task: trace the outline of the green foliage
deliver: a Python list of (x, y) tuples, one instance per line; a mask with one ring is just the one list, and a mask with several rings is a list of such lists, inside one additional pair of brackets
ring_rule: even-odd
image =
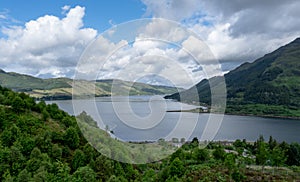
[[(210, 142), (206, 148), (199, 148), (199, 142), (196, 138), (191, 142), (187, 142), (169, 157), (154, 163), (135, 165), (114, 161), (97, 152), (82, 136), (74, 118), (61, 111), (55, 105), (47, 106), (43, 101), (36, 104), (26, 95), (15, 93), (7, 89), (0, 87), (0, 181), (61, 181), (65, 182), (72, 181), (174, 181), (258, 181), (262, 179), (272, 181), (295, 181), (300, 180), (299, 174), (300, 158), (300, 145), (296, 143), (278, 143), (271, 136), (267, 143), (262, 136), (256, 141), (254, 145), (245, 141), (236, 140), (231, 147), (225, 146), (232, 152), (226, 153), (223, 146), (218, 142)], [(19, 110), (12, 107), (13, 101), (17, 97), (25, 102), (25, 106)], [(86, 125), (93, 128), (95, 122), (88, 116), (82, 114), (81, 117)], [(122, 151), (120, 146), (120, 151), (112, 152), (115, 156), (125, 157), (131, 153), (127, 151)], [(261, 166), (270, 165), (262, 172), (253, 168), (256, 163)], [(45, 110), (49, 113), (46, 120), (43, 116)], [(168, 146), (168, 141), (160, 141), (164, 146)], [(135, 149), (139, 152), (148, 150), (142, 148)], [(268, 171), (268, 169), (276, 170), (278, 174)], [(136, 148), (129, 147), (132, 151)]]
[(16, 179), (17, 182), (28, 182), (29, 181), (31, 177), (31, 173), (30, 173), (25, 169), (23, 169), (18, 175)]
[(183, 162), (177, 157), (172, 161), (172, 162), (170, 166), (169, 173), (170, 176), (174, 176), (181, 177), (184, 173), (185, 170)]
[(287, 152), (288, 157), (287, 162), (288, 165), (293, 165), (300, 166), (300, 145), (297, 143), (292, 143), (289, 147), (288, 151)]
[[(300, 70), (300, 40), (296, 38), (296, 40), (286, 45), (263, 57), (258, 59), (251, 63), (244, 63), (237, 68), (224, 75), (227, 89), (227, 105), (226, 112), (233, 114), (241, 114), (264, 115), (276, 116), (295, 117), (300, 117)], [(199, 100), (202, 104), (211, 105), (211, 88), (217, 88), (220, 83), (221, 77), (214, 77), (209, 79), (210, 80), (205, 79), (201, 81), (193, 87), (185, 91), (167, 96), (164, 98), (172, 99), (192, 103)]]
[(43, 121), (47, 121), (50, 117), (50, 115), (46, 109), (45, 108), (43, 109), (41, 115), (42, 113), (42, 119)]
[(15, 112), (16, 111), (18, 113), (24, 110), (25, 106), (25, 102), (24, 101), (21, 97), (17, 96), (12, 100), (12, 104), (11, 105)]
[(287, 157), (285, 155), (285, 151), (282, 150), (279, 146), (275, 146), (272, 150), (270, 156), (271, 154), (271, 161), (273, 166), (283, 166), (285, 163), (287, 159)]
[[(94, 170), (97, 171), (97, 175), (102, 181), (106, 181), (112, 174), (113, 169), (114, 167), (112, 163), (112, 162), (102, 155), (100, 156), (98, 156), (95, 161)], [(121, 170), (121, 166), (118, 166), (118, 173), (116, 174), (123, 175), (124, 175), (124, 172), (122, 168)]]
[(74, 180), (72, 181), (84, 182), (88, 181), (89, 182), (95, 182), (96, 180), (96, 174), (90, 167), (86, 166), (78, 168), (74, 174), (73, 173)]
[(215, 159), (219, 160), (224, 161), (225, 157), (225, 152), (223, 148), (219, 146), (220, 147), (218, 147), (213, 151), (213, 155)]
[(209, 158), (209, 153), (207, 149), (202, 149), (196, 148), (195, 150), (194, 148), (193, 155), (193, 159), (198, 161), (199, 162), (204, 162), (208, 160)]
[(64, 140), (65, 144), (71, 148), (72, 149), (76, 149), (78, 147), (79, 143), (80, 139), (79, 141), (79, 136), (77, 130), (73, 127), (69, 127), (66, 131), (65, 135), (64, 136)]
[(265, 166), (267, 162), (269, 153), (266, 143), (265, 144), (264, 140), (261, 139), (257, 141), (257, 146), (258, 144), (256, 154), (256, 163), (259, 165)]
[(73, 171), (75, 171), (80, 167), (82, 167), (86, 165), (85, 160), (85, 155), (80, 149), (76, 149), (72, 160), (71, 166)]

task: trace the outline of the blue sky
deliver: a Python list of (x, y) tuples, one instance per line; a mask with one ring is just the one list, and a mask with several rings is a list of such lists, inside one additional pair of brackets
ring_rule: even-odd
[[(44, 0), (40, 1), (34, 0), (2, 0), (0, 4), (0, 69), (46, 78), (53, 77), (73, 77), (80, 57), (89, 44), (97, 38), (101, 38), (102, 32), (125, 22), (141, 18), (151, 18), (144, 26), (144, 34), (135, 35), (137, 40), (146, 34), (172, 40), (180, 39), (180, 32), (174, 31), (174, 27), (167, 23), (157, 22), (154, 18), (162, 18), (174, 21), (196, 34), (210, 50), (218, 61), (218, 65), (211, 63), (210, 70), (221, 66), (223, 74), (245, 62), (250, 62), (290, 42), (300, 36), (300, 0), (264, 0), (262, 4), (260, 0), (243, 1), (237, 0), (113, 0), (106, 1), (76, 0), (62, 0), (56, 1)], [(103, 78), (120, 78), (115, 74), (130, 60), (136, 60), (132, 49), (143, 51), (137, 56), (157, 56), (166, 55), (170, 58), (176, 58), (179, 66), (192, 72), (196, 70), (203, 71), (206, 65), (193, 65), (192, 61), (182, 55), (182, 49), (176, 49), (170, 45), (166, 46), (154, 41), (145, 41), (141, 43), (124, 43), (131, 48), (115, 57), (113, 64), (100, 60), (106, 63), (106, 69), (101, 71)], [(180, 73), (170, 69), (166, 73), (166, 59), (151, 65), (147, 63), (140, 66), (132, 67), (131, 72), (139, 72), (152, 71), (150, 75), (155, 71), (156, 77), (163, 73), (170, 76), (169, 80), (184, 84), (186, 82), (175, 75)], [(180, 46), (186, 46), (201, 53), (198, 42), (196, 44), (193, 38), (187, 38), (179, 42)], [(102, 50), (113, 49), (125, 41), (116, 42), (111, 40), (103, 39)], [(132, 34), (130, 26), (122, 31), (126, 34)], [(197, 81), (205, 78), (197, 75)], [(142, 80), (151, 80), (150, 77)], [(123, 74), (123, 79), (128, 79)], [(151, 82), (156, 83), (157, 79)]]
[[(85, 27), (92, 27), (96, 29), (101, 32), (111, 27), (111, 23), (116, 24), (122, 23), (128, 21), (135, 19), (140, 18), (145, 14), (146, 7), (141, 1), (137, 0), (111, 0), (107, 1), (77, 0), (44, 0), (40, 1), (34, 0), (13, 0), (9, 1), (5, 0), (0, 2), (0, 10), (1, 14), (6, 15), (15, 20), (20, 21), (16, 24), (21, 25), (29, 21), (45, 15), (54, 15), (59, 17), (63, 17), (62, 11), (62, 7), (66, 5), (73, 7), (79, 5), (86, 8), (86, 16), (84, 17), (84, 21)], [(13, 24), (15, 23), (11, 22)]]

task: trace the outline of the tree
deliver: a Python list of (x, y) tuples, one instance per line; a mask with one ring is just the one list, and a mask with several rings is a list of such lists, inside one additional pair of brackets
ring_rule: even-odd
[(142, 178), (142, 181), (151, 182), (156, 182), (157, 181), (157, 177), (155, 171), (152, 169), (150, 169), (146, 171), (145, 172)]
[(271, 150), (272, 150), (278, 145), (276, 140), (272, 138), (274, 137), (270, 136), (269, 139), (268, 143), (270, 151)]
[(85, 156), (83, 152), (79, 149), (76, 149), (72, 160), (71, 167), (72, 165), (72, 170), (75, 171), (80, 167), (86, 166), (85, 165)]
[[(96, 172), (98, 177), (104, 181), (108, 180), (108, 178), (112, 175), (114, 171), (113, 172), (113, 167), (111, 161), (106, 158), (105, 156), (101, 155), (102, 156), (98, 156), (95, 161), (95, 169), (94, 169)], [(124, 173), (125, 172), (121, 173), (124, 174)], [(121, 167), (120, 165), (119, 167)], [(122, 170), (123, 172), (123, 169)]]
[(256, 156), (256, 162), (258, 165), (262, 165), (262, 171), (264, 171), (264, 168), (266, 164), (268, 159), (268, 155), (269, 153), (265, 142), (261, 141), (260, 142), (259, 140), (258, 145)]
[(237, 157), (236, 155), (232, 153), (229, 153), (225, 155), (225, 158), (224, 163), (227, 168), (228, 168), (229, 174), (234, 181), (243, 181), (243, 180), (245, 177), (241, 171), (240, 168), (239, 164), (236, 161)]
[(84, 153), (86, 157), (86, 163), (88, 163), (95, 158), (96, 155), (97, 157), (97, 153), (96, 153), (94, 148), (88, 143), (84, 145), (83, 150)]
[(95, 182), (96, 180), (96, 173), (88, 166), (83, 166), (85, 167), (81, 167), (77, 169), (73, 175), (78, 181)]
[(271, 153), (271, 157), (272, 163), (273, 165), (278, 167), (279, 166), (283, 165), (287, 159), (286, 155), (285, 157), (285, 152), (278, 146), (277, 146), (274, 148), (273, 149)]
[(291, 166), (294, 165), (299, 166), (300, 164), (300, 145), (297, 143), (291, 143), (289, 148), (287, 152), (288, 157), (287, 160), (287, 164)]
[(191, 146), (193, 148), (199, 147), (199, 141), (197, 137), (195, 137), (192, 139)]
[(35, 172), (33, 176), (32, 181), (49, 181), (48, 176), (49, 176), (48, 172), (43, 165), (42, 167), (41, 167)]
[(19, 149), (23, 147), (17, 142), (16, 141), (12, 147), (11, 146), (10, 158), (11, 168), (10, 170), (12, 175), (16, 176), (24, 167), (25, 161), (26, 161), (24, 156), (23, 155)]
[(185, 155), (184, 152), (182, 148), (180, 148), (174, 152), (171, 156), (170, 161), (172, 161), (176, 158), (180, 158), (178, 159), (183, 160), (185, 159)]
[(11, 130), (7, 129), (3, 131), (1, 135), (1, 140), (3, 145), (8, 147), (12, 145), (14, 141), (14, 138), (13, 138)]
[(202, 149), (196, 148), (193, 152), (193, 156), (194, 160), (196, 160), (200, 162), (203, 162), (208, 160), (209, 158), (209, 151), (208, 153), (207, 149)]
[(180, 177), (184, 174), (185, 168), (182, 161), (177, 157), (172, 161), (172, 162), (170, 166), (169, 173), (170, 176), (175, 176)]
[(79, 141), (79, 137), (77, 131), (74, 127), (71, 127), (67, 129), (65, 134), (64, 137), (65, 144), (71, 148), (72, 149), (76, 149), (78, 147), (80, 139)]
[(19, 113), (24, 110), (25, 106), (25, 102), (24, 101), (21, 97), (17, 96), (12, 100), (12, 104), (11, 105), (14, 111), (18, 113)]
[(235, 159), (236, 161), (236, 156), (234, 154), (230, 153), (226, 155), (224, 162), (225, 166), (228, 168), (229, 174), (232, 178), (234, 173), (237, 169), (236, 170), (237, 166), (236, 163)]
[(225, 153), (224, 149), (220, 146), (218, 147), (213, 151), (213, 155), (215, 159), (219, 160), (224, 161), (225, 157)]
[(42, 119), (43, 121), (47, 121), (50, 117), (50, 115), (46, 109), (47, 108), (44, 108), (41, 113), (42, 115)]
[(30, 181), (31, 175), (27, 170), (28, 169), (25, 169), (23, 170), (18, 174), (17, 179), (16, 181), (19, 182), (26, 182)]
[(33, 138), (29, 137), (22, 137), (21, 139), (20, 137), (20, 142), (22, 146), (21, 150), (23, 154), (27, 156), (30, 155), (31, 152), (35, 146), (35, 140)]
[(182, 144), (186, 142), (185, 138), (181, 138), (180, 140), (180, 144), (181, 142)]
[(29, 159), (26, 163), (26, 170), (30, 172), (34, 172), (39, 169), (39, 168), (41, 164), (41, 160), (36, 158), (33, 158)]
[(74, 120), (73, 118), (69, 116), (65, 116), (62, 120), (61, 122), (66, 126), (64, 127), (68, 127), (67, 128), (71, 126), (75, 126), (76, 124), (75, 118)]
[(59, 144), (54, 144), (53, 146), (52, 144), (51, 154), (50, 154), (53, 159), (60, 160), (62, 156), (62, 149), (57, 145)]

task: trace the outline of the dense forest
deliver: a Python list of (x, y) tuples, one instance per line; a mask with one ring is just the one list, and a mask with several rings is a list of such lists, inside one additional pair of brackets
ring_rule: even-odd
[[(266, 116), (292, 117), (296, 118), (300, 118), (300, 64), (300, 37), (290, 43), (250, 63), (244, 63), (240, 66), (224, 75), (227, 92), (227, 104), (226, 113), (235, 114), (240, 114)], [(222, 89), (220, 86), (224, 80), (220, 77), (213, 77), (201, 81), (190, 89), (167, 96), (165, 98), (170, 99), (174, 99), (185, 102), (192, 103), (196, 101), (200, 101), (202, 105), (205, 104), (209, 106), (211, 105), (211, 92), (214, 90)]]
[[(285, 181), (300, 180), (300, 145), (296, 143), (277, 142), (271, 137), (266, 141), (262, 136), (252, 143), (242, 140), (237, 140), (231, 143), (210, 142), (206, 146), (196, 138), (186, 143), (174, 153), (165, 159), (156, 162), (145, 164), (133, 164), (123, 163), (109, 159), (98, 152), (85, 140), (76, 121), (76, 118), (59, 109), (56, 104), (46, 105), (43, 101), (36, 103), (34, 99), (23, 93), (17, 93), (0, 86), (0, 181), (15, 181), (19, 182), (32, 181), (112, 181), (207, 181), (255, 181), (262, 180), (269, 181), (274, 180)], [(89, 117), (84, 114), (78, 117)]]

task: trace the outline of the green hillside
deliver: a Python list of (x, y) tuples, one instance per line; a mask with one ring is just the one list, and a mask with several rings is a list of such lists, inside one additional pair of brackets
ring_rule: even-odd
[[(98, 128), (94, 120), (84, 112), (77, 117), (78, 120), (59, 109), (56, 104), (46, 105), (44, 101), (37, 103), (25, 93), (17, 93), (0, 86), (0, 181), (7, 182), (25, 182), (29, 181), (36, 182), (42, 181), (49, 182), (65, 182), (72, 181), (76, 182), (119, 181), (125, 182), (134, 181), (186, 181), (190, 182), (198, 181), (300, 181), (300, 145), (296, 143), (288, 144), (284, 142), (280, 143), (270, 137), (268, 143), (261, 137), (253, 144), (240, 140), (227, 144), (216, 142), (210, 142), (206, 147), (195, 138), (190, 142), (185, 143), (176, 152), (162, 160), (146, 164), (131, 164), (119, 162), (106, 157), (94, 149), (83, 136), (80, 129), (87, 130), (89, 135), (100, 145), (105, 144), (111, 146), (118, 147), (117, 140), (111, 138), (107, 132)], [(143, 144), (135, 145), (131, 142), (115, 150), (110, 150), (109, 146), (102, 152), (108, 152), (115, 158), (123, 159), (142, 156), (151, 158), (157, 154), (166, 151), (165, 148), (155, 148), (161, 151), (148, 151)]]
[[(21, 74), (10, 72), (6, 72), (0, 69), (0, 85), (14, 90), (20, 92), (24, 92), (35, 98), (40, 98), (48, 100), (51, 99), (68, 99), (72, 98), (72, 90), (73, 80), (68, 78), (59, 78), (43, 79)], [(94, 81), (79, 80), (75, 82), (79, 85), (77, 92), (74, 92), (75, 96), (82, 96), (89, 95), (92, 89), (94, 95), (99, 96), (122, 95), (128, 95), (128, 93), (131, 95), (161, 95), (170, 94), (174, 93), (178, 91), (175, 87), (152, 85), (141, 83), (135, 83), (127, 81), (108, 79), (110, 80), (97, 80), (95, 85)], [(117, 85), (118, 90), (111, 91), (112, 85), (113, 83)], [(97, 87), (94, 90), (94, 85)]]
[(48, 90), (58, 88), (69, 88), (71, 87), (69, 83), (71, 82), (71, 79), (64, 78), (46, 79), (37, 78), (32, 76), (10, 72), (6, 72), (0, 69), (0, 85), (4, 87), (10, 88), (14, 90), (21, 91), (28, 91), (37, 89), (41, 89)]
[[(292, 42), (258, 59), (252, 63), (245, 63), (225, 75), (225, 78), (227, 90), (227, 113), (251, 114), (260, 115), (285, 116), (300, 117), (300, 37)], [(216, 77), (209, 80), (203, 80), (193, 87), (198, 90), (200, 101), (209, 105), (210, 103), (210, 85), (215, 86), (217, 82), (218, 78)], [(182, 98), (176, 93), (165, 98), (167, 98), (180, 100), (186, 102), (190, 102), (195, 99), (195, 96), (191, 96), (191, 91), (188, 90), (181, 92)]]

